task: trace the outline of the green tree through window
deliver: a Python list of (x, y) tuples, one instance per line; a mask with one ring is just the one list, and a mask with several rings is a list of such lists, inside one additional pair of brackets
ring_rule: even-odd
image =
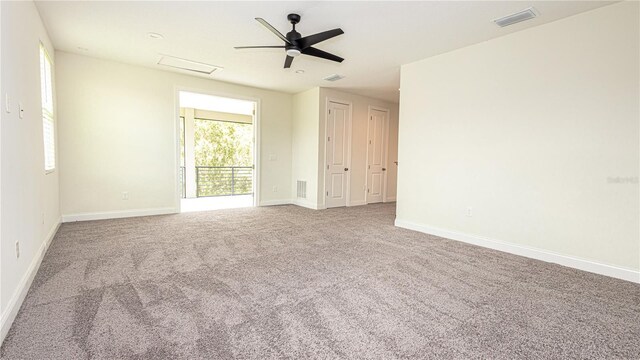
[[(195, 119), (194, 145), (195, 163), (197, 167), (251, 167), (253, 163), (252, 151), (253, 129), (251, 124)], [(252, 169), (208, 168), (198, 168), (198, 196), (210, 196), (234, 194), (252, 194)]]
[(251, 151), (253, 132), (251, 124), (195, 119), (195, 132), (194, 136), (195, 144), (195, 158), (196, 166), (253, 166), (253, 161)]

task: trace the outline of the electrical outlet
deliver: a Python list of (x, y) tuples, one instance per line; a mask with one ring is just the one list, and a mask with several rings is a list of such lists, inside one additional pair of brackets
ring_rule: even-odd
[(273, 186), (272, 190), (274, 191), (272, 192), (277, 192), (278, 191), (278, 187), (277, 186)]
[(19, 258), (20, 256), (20, 244), (17, 240), (15, 244), (16, 258)]
[(470, 207), (467, 207), (466, 214), (467, 217), (472, 217), (473, 215), (473, 211), (472, 207), (468, 206)]
[(122, 200), (127, 200), (129, 199), (129, 195), (128, 192), (124, 191), (126, 192), (122, 192)]
[(22, 103), (20, 101), (18, 104), (19, 113), (18, 114), (20, 119), (23, 119), (24, 117), (24, 108)]

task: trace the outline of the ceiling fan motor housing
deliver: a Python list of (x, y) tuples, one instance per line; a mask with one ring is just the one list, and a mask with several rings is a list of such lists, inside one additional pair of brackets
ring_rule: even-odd
[(300, 51), (301, 50), (298, 46), (297, 44), (297, 40), (301, 38), (301, 34), (294, 30), (286, 34), (287, 41), (288, 39), (290, 43), (291, 44), (285, 44), (285, 48), (289, 53), (289, 50), (296, 50)]

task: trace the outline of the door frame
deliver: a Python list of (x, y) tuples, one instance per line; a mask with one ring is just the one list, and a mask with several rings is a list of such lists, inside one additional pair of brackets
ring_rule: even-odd
[(178, 182), (180, 162), (180, 103), (179, 92), (188, 92), (253, 102), (255, 105), (255, 114), (253, 115), (254, 151), (253, 157), (254, 163), (253, 196), (253, 206), (256, 207), (260, 206), (260, 173), (261, 165), (260, 161), (261, 157), (260, 150), (260, 127), (261, 99), (257, 98), (230, 93), (183, 86), (174, 86), (174, 143), (175, 151), (174, 168), (173, 172), (174, 176), (174, 190), (175, 208), (177, 213), (181, 213), (181, 195), (180, 180)]
[(322, 156), (322, 162), (321, 164), (323, 169), (322, 173), (323, 175), (322, 180), (323, 184), (322, 189), (322, 201), (320, 204), (319, 209), (326, 209), (327, 174), (326, 161), (327, 142), (326, 140), (328, 128), (329, 104), (333, 102), (343, 105), (348, 106), (349, 110), (349, 122), (347, 126), (347, 133), (346, 135), (348, 140), (347, 145), (347, 167), (350, 169), (347, 171), (346, 186), (346, 202), (345, 206), (350, 206), (351, 200), (350, 202), (351, 169), (352, 132), (353, 116), (353, 106), (352, 102), (336, 98), (327, 97), (325, 102), (324, 117), (324, 127), (322, 140), (324, 144), (322, 147), (323, 151)]
[[(371, 120), (373, 110), (387, 113), (386, 114), (386, 120), (384, 126), (383, 147), (383, 166), (387, 169), (384, 173), (383, 179), (384, 183), (382, 189), (382, 201), (383, 203), (387, 202), (388, 167), (388, 151), (389, 135), (390, 109), (384, 108), (382, 107), (369, 105), (367, 116)], [(370, 130), (370, 120), (367, 121), (367, 127), (366, 144), (367, 146), (365, 168), (365, 187), (364, 192), (365, 204), (369, 204), (368, 194), (369, 184), (369, 150), (368, 146)]]

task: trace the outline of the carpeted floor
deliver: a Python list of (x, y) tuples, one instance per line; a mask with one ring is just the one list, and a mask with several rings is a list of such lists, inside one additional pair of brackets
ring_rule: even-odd
[(527, 358), (553, 358), (640, 359), (640, 285), (626, 282), (393, 227), (395, 204), (380, 204), (318, 211), (292, 206), (240, 209), (150, 217), (65, 224), (59, 229), (0, 353), (3, 359), (118, 359), (141, 358), (226, 359), (315, 358), (319, 359), (476, 358), (506, 359)]

